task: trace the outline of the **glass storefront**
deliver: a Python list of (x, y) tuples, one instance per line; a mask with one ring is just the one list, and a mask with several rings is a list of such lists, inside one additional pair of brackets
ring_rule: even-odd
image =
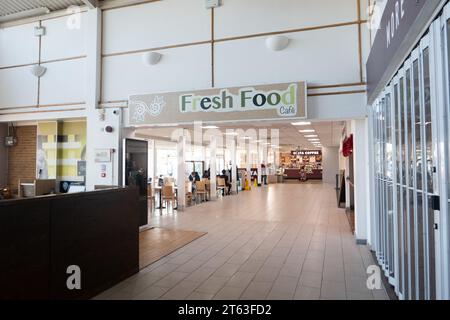
[(373, 238), (373, 248), (380, 264), (399, 297), (403, 299), (423, 300), (445, 298), (449, 291), (449, 249), (450, 173), (450, 145), (449, 130), (450, 96), (450, 7), (447, 6), (442, 16), (436, 20), (375, 102), (371, 108), (371, 138), (373, 142), (374, 185), (375, 191), (372, 196), (375, 212), (375, 234)]

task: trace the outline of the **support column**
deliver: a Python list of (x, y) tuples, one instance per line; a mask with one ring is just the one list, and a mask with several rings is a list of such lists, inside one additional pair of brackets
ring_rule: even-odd
[(177, 211), (184, 211), (186, 202), (185, 178), (185, 165), (186, 137), (187, 133), (185, 129), (183, 129), (183, 134), (178, 137), (177, 144), (177, 184), (178, 188), (177, 195)]
[(353, 155), (354, 159), (354, 186), (355, 222), (355, 234), (357, 243), (366, 245), (368, 237), (368, 225), (370, 222), (368, 212), (367, 201), (369, 186), (368, 170), (369, 164), (367, 154), (368, 142), (367, 127), (368, 124), (366, 119), (361, 120), (354, 120), (354, 151)]
[(251, 145), (250, 141), (245, 141), (246, 145), (246, 169), (249, 174), (251, 171)]
[[(269, 168), (268, 165), (268, 146), (266, 142), (263, 144), (262, 153), (263, 162), (265, 166), (266, 180), (267, 185), (268, 183)], [(265, 139), (266, 141), (268, 140), (266, 139)]]
[(262, 180), (262, 174), (261, 172), (262, 168), (261, 164), (262, 160), (262, 156), (261, 143), (258, 143), (257, 148), (257, 182), (258, 186), (261, 186)]
[(209, 147), (210, 153), (210, 180), (211, 196), (211, 200), (216, 200), (217, 196), (216, 187), (216, 178), (217, 174), (216, 169), (216, 160), (217, 140), (216, 136), (212, 135), (210, 139), (210, 143)]
[[(101, 147), (97, 144), (101, 143), (100, 135), (102, 135), (101, 126), (105, 116), (104, 111), (98, 109), (98, 104), (100, 100), (101, 64), (101, 43), (102, 21), (101, 9), (97, 9), (87, 10), (85, 21), (87, 30), (90, 30), (86, 34), (86, 75), (85, 82), (86, 84), (87, 126), (86, 161), (86, 186), (87, 190), (93, 190), (95, 185), (100, 181), (100, 175), (98, 165), (95, 161), (95, 149)], [(114, 168), (111, 168), (111, 176)], [(104, 184), (108, 184), (108, 181), (104, 181)], [(118, 145), (119, 141), (117, 141), (117, 149)], [(112, 184), (112, 180), (109, 184)]]
[(157, 166), (156, 147), (156, 142), (153, 138), (150, 142), (150, 144), (152, 151), (150, 155), (150, 161), (152, 161), (153, 167), (153, 172), (151, 172), (152, 176), (151, 175), (153, 183), (154, 182), (156, 181), (153, 181), (157, 174)]
[(228, 150), (230, 150), (231, 164), (231, 175), (232, 185), (231, 189), (232, 193), (237, 193), (237, 173), (236, 152), (236, 141), (235, 136), (231, 138), (227, 139), (228, 143)]
[(265, 129), (260, 129), (259, 132), (259, 151), (258, 151), (260, 156), (259, 167), (259, 171), (261, 171), (261, 174), (258, 173), (259, 176), (261, 176), (261, 185), (263, 185), (262, 176), (262, 165), (263, 163), (265, 167), (266, 181), (267, 183), (268, 167), (267, 160), (268, 156), (267, 143), (267, 130)]

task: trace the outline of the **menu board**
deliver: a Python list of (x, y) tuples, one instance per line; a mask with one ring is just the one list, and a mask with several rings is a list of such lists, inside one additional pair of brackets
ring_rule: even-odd
[(307, 171), (312, 170), (322, 170), (322, 152), (319, 150), (294, 150), (289, 153), (281, 153), (280, 158), (282, 167), (288, 169), (299, 169), (303, 168), (307, 170)]

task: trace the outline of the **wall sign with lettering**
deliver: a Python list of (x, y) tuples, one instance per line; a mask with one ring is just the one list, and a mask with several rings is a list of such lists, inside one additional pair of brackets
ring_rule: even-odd
[(216, 122), (245, 120), (246, 121), (259, 120), (294, 119), (303, 119), (307, 117), (307, 86), (305, 82), (264, 85), (205, 90), (185, 92), (138, 95), (129, 97), (128, 121), (129, 125), (141, 125), (187, 123), (192, 123), (196, 121)]
[(313, 156), (320, 155), (323, 153), (319, 150), (293, 150), (295, 151), (291, 151), (291, 155), (296, 156)]
[(418, 25), (428, 20), (426, 16), (433, 12), (439, 5), (441, 1), (435, 0), (388, 0), (382, 16), (366, 66), (367, 70), (367, 82), (368, 100), (369, 104), (373, 102), (377, 95), (387, 83), (396, 70), (389, 70), (397, 67), (401, 60), (406, 58), (408, 48), (414, 45), (413, 41), (419, 34), (412, 34), (416, 31)]

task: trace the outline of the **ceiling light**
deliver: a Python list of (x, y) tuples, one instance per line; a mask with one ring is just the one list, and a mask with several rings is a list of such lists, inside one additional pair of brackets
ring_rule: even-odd
[(297, 122), (291, 124), (294, 126), (304, 126), (311, 125), (311, 122), (307, 122), (303, 121), (301, 122)]
[(308, 139), (308, 141), (315, 142), (320, 142), (320, 139), (318, 138), (310, 138), (312, 139)]
[(204, 126), (201, 128), (206, 129), (219, 129), (219, 127), (211, 125), (207, 126)]
[(308, 138), (315, 138), (319, 136), (317, 135), (306, 135), (303, 137)]
[(229, 135), (236, 136), (239, 134), (237, 132), (229, 131), (225, 132), (225, 135)]
[(299, 130), (300, 133), (311, 133), (316, 131), (313, 129), (306, 129), (304, 130)]
[(276, 36), (272, 36), (266, 39), (266, 46), (270, 49), (274, 51), (280, 51), (286, 48), (289, 44), (289, 38), (285, 37), (287, 36), (278, 35)]
[(34, 76), (39, 78), (40, 77), (44, 75), (47, 69), (47, 68), (41, 65), (37, 65), (37, 64), (32, 66), (30, 71)]
[(145, 52), (142, 57), (145, 64), (151, 66), (151, 65), (155, 65), (159, 63), (162, 57), (162, 56), (160, 53), (156, 52)]

